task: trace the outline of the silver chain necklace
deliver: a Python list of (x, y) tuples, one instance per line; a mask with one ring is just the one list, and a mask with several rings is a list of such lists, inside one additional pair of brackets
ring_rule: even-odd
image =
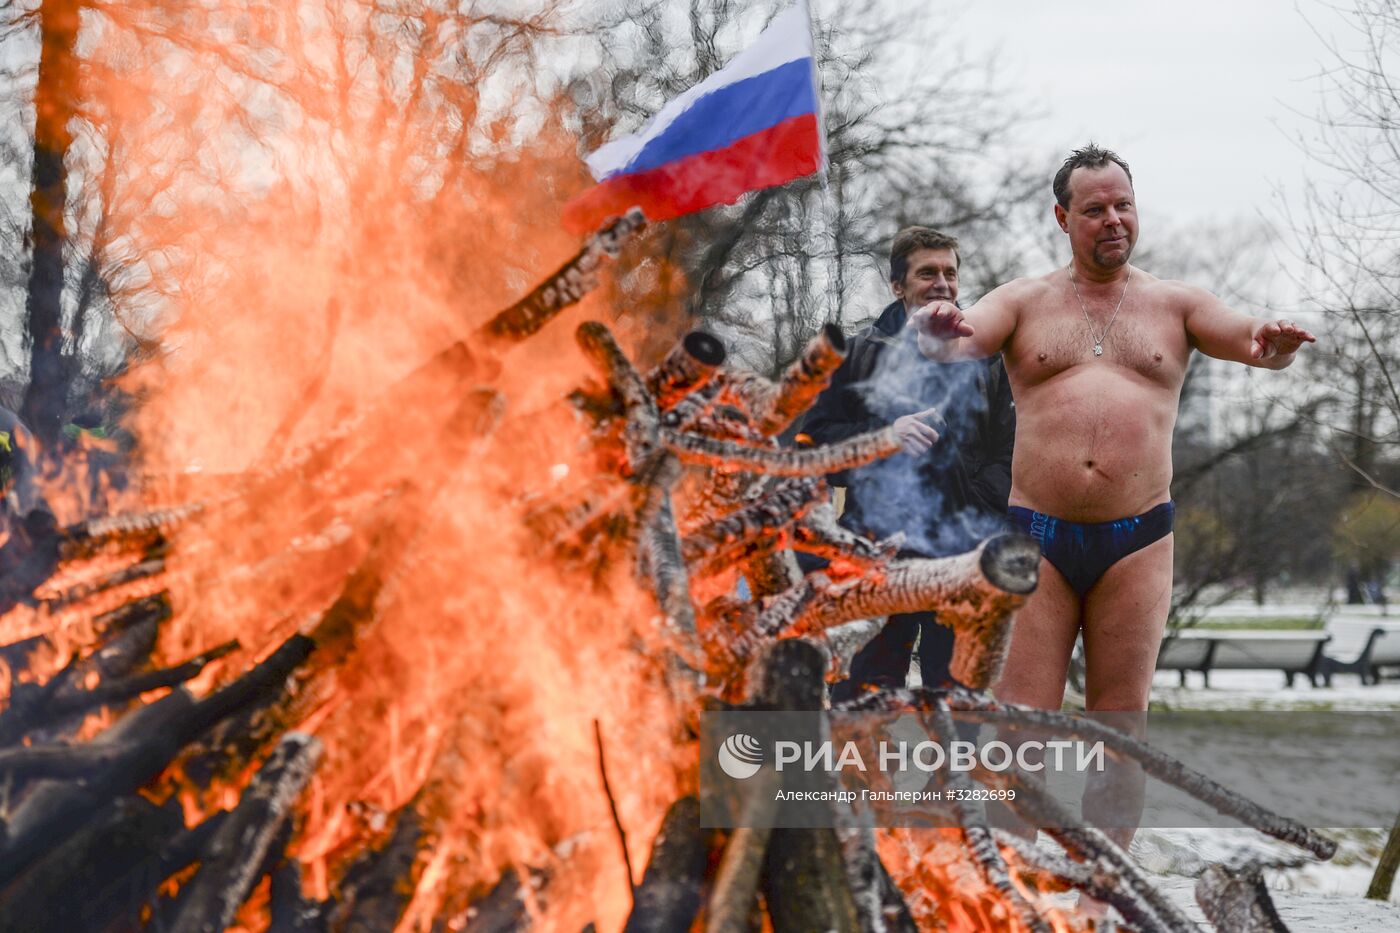
[[(1103, 356), (1103, 343), (1115, 321), (1126, 295), (1131, 275), (1131, 267), (1129, 267), (1123, 290), (1107, 325), (1102, 334), (1094, 340), (1093, 350), (1094, 356)], [(1091, 338), (1095, 337), (1092, 321), (1078, 290), (1072, 266), (1069, 270), (1069, 276), (1073, 290), (1079, 303), (1089, 329)]]

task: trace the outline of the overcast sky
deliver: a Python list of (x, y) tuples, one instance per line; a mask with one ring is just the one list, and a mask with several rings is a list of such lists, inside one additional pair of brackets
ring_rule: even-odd
[(1024, 130), (1024, 144), (1040, 149), (1072, 147), (1090, 139), (1119, 151), (1133, 167), (1141, 211), (1175, 220), (1219, 219), (1261, 211), (1275, 217), (1269, 203), (1279, 185), (1296, 191), (1310, 165), (1291, 137), (1318, 133), (1312, 120), (1319, 103), (1317, 75), (1330, 58), (1315, 29), (1344, 43), (1356, 41), (1337, 15), (1317, 0), (1128, 0), (1112, 4), (1097, 0), (970, 0), (950, 28), (973, 50), (997, 49), (1011, 89), (1048, 116)]

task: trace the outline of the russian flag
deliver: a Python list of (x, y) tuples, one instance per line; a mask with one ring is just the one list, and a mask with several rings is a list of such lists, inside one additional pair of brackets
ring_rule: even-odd
[(650, 222), (669, 219), (722, 203), (733, 203), (746, 191), (777, 185), (822, 170), (825, 164), (824, 137), (820, 119), (820, 93), (807, 4), (800, 3), (778, 15), (753, 43), (721, 69), (664, 106), (639, 133), (609, 142), (584, 159), (599, 183), (565, 204), (564, 225), (578, 232), (595, 229), (607, 219), (639, 205)]

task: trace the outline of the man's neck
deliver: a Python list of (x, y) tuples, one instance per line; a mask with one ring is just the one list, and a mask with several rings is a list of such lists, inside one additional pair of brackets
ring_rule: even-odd
[(1124, 263), (1119, 266), (1111, 268), (1102, 267), (1090, 260), (1082, 260), (1077, 256), (1071, 258), (1070, 269), (1071, 273), (1077, 281), (1095, 284), (1102, 284), (1121, 283), (1129, 277), (1131, 269), (1130, 263)]

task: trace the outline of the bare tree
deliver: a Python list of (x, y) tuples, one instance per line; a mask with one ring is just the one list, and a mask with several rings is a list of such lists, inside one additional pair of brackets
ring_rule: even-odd
[(1289, 220), (1297, 234), (1297, 252), (1307, 273), (1299, 281), (1329, 325), (1328, 359), (1315, 371), (1333, 390), (1334, 404), (1323, 413), (1326, 439), (1334, 454), (1354, 472), (1358, 483), (1399, 496), (1396, 452), (1400, 441), (1400, 250), (1395, 245), (1400, 239), (1400, 88), (1394, 76), (1400, 65), (1400, 10), (1384, 0), (1356, 0), (1345, 19), (1355, 42), (1327, 43), (1333, 62), (1321, 77), (1323, 103), (1317, 120), (1323, 131), (1304, 143), (1316, 167), (1315, 179), (1308, 188), (1305, 208)]

